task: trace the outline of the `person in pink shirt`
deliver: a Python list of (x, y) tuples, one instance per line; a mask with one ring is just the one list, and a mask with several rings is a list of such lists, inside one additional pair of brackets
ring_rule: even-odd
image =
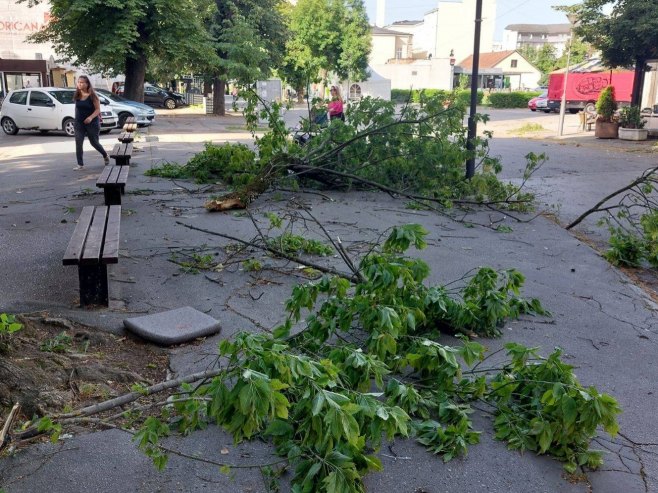
[(339, 119), (345, 121), (343, 109), (343, 100), (340, 94), (338, 86), (331, 86), (330, 91), (330, 95), (331, 99), (328, 104), (327, 107), (330, 119), (330, 120)]

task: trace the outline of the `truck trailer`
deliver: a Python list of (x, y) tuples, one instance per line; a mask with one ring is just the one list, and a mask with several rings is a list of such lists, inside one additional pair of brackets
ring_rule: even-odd
[[(600, 93), (605, 87), (612, 85), (615, 89), (615, 99), (623, 105), (630, 103), (633, 85), (634, 71), (606, 71), (604, 72), (569, 72), (567, 79), (566, 96), (566, 106), (565, 110), (571, 113), (576, 113), (581, 110), (594, 114), (596, 102)], [(549, 74), (548, 97), (548, 109), (558, 112), (560, 108), (564, 85), (564, 73)]]

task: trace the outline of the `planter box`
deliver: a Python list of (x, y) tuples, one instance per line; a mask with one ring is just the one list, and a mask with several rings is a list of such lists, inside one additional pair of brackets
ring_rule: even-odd
[(614, 139), (618, 138), (618, 134), (619, 124), (615, 122), (608, 122), (596, 121), (595, 126), (595, 137), (603, 139)]
[(620, 140), (640, 141), (647, 140), (648, 136), (648, 129), (635, 129), (619, 128), (618, 132)]

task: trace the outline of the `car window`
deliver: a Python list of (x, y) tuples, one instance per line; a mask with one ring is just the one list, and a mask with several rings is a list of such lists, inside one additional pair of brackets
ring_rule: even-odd
[(36, 91), (32, 90), (30, 96), (30, 106), (49, 106), (52, 102), (51, 98), (45, 93), (40, 91)]
[(154, 93), (156, 92), (152, 87), (148, 86), (147, 85), (144, 89), (145, 93)]
[(25, 105), (27, 101), (27, 97), (28, 93), (27, 91), (20, 91), (13, 93), (9, 101), (14, 104), (18, 104)]
[(71, 90), (65, 91), (49, 91), (49, 94), (53, 96), (58, 101), (63, 104), (71, 104), (75, 103), (73, 99), (75, 92)]

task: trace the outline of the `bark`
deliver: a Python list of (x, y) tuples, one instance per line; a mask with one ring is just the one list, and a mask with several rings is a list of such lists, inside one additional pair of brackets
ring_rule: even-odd
[(225, 104), (225, 94), (226, 81), (218, 76), (213, 79), (213, 114), (217, 115), (224, 116), (226, 111)]
[(642, 93), (642, 89), (644, 84), (645, 72), (645, 66), (646, 64), (644, 60), (638, 60), (636, 61), (631, 101), (631, 106), (640, 106), (641, 102)]
[(146, 71), (147, 62), (146, 55), (141, 52), (134, 56), (137, 58), (126, 58), (125, 69), (125, 74), (124, 97), (131, 100), (140, 102), (144, 102), (144, 82)]

